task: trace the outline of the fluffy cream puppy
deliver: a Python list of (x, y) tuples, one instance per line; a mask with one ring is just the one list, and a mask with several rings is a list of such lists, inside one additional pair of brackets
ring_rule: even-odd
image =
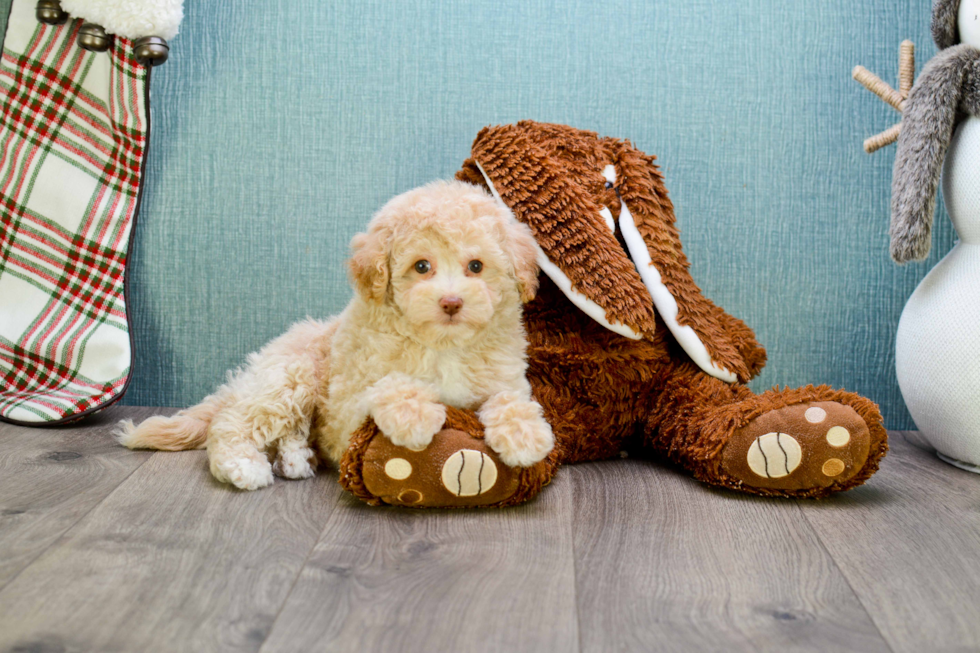
[(275, 473), (288, 479), (313, 476), (318, 456), (338, 463), (355, 431), (370, 417), (395, 444), (421, 451), (444, 424), (447, 405), (476, 411), (485, 427), (485, 441), (508, 466), (530, 466), (543, 459), (553, 448), (554, 438), (526, 379), (526, 344), (520, 305), (532, 299), (537, 287), (536, 246), (528, 227), (515, 220), (507, 208), (477, 187), (459, 182), (436, 182), (391, 199), (373, 218), (366, 232), (354, 237), (349, 265), (356, 294), (342, 314), (327, 321), (304, 320), (248, 358), (247, 366), (230, 375), (228, 382), (200, 404), (170, 417), (153, 417), (136, 426), (124, 421), (116, 434), (127, 447), (174, 450), (207, 447), (212, 475), (245, 490), (269, 486)]

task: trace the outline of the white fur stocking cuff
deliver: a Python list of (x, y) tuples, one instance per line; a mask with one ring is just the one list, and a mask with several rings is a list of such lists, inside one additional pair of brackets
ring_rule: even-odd
[(169, 40), (176, 36), (183, 16), (183, 0), (61, 0), (62, 9), (73, 17), (100, 25), (109, 33), (132, 39), (148, 36), (156, 36)]

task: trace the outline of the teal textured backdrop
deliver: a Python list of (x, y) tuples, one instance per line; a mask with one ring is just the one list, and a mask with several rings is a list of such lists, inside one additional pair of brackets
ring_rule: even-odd
[(901, 39), (917, 42), (920, 65), (936, 52), (929, 36), (929, 0), (716, 1), (580, 0), (466, 2), (462, 0), (281, 0), (277, 2), (188, 2), (182, 32), (172, 43), (171, 61), (153, 73), (153, 130), (144, 199), (129, 267), (136, 363), (127, 403), (182, 406), (197, 401), (221, 382), (226, 371), (298, 318), (336, 313), (350, 297), (343, 264), (349, 239), (384, 201), (403, 190), (455, 173), (480, 127), (527, 118), (568, 124), (627, 139), (660, 159), (696, 278), (707, 295), (752, 326), (769, 353), (769, 365), (752, 387), (825, 383), (866, 394), (880, 404), (890, 428), (912, 428), (895, 380), (893, 346), (900, 310), (918, 282), (953, 242), (954, 234), (945, 216), (939, 218), (931, 263), (896, 267), (887, 254), (889, 188), (894, 147), (869, 157), (861, 150), (862, 139), (895, 123), (898, 115), (850, 79), (850, 70), (859, 62), (894, 84)]

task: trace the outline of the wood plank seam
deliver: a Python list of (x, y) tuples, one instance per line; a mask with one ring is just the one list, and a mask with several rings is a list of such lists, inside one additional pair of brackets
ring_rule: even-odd
[(803, 499), (797, 499), (795, 501), (803, 519), (816, 538), (816, 540), (834, 566), (861, 607), (870, 622), (878, 633), (882, 641), (889, 650), (896, 653), (894, 649), (882, 630), (880, 625), (868, 609), (861, 594), (856, 589), (845, 571), (826, 544), (818, 528), (811, 521), (800, 503), (811, 500)]
[[(582, 608), (579, 600), (578, 591), (579, 576), (578, 557), (579, 552), (576, 547), (575, 526), (574, 514), (567, 521), (568, 534), (571, 545), (571, 549), (573, 580), (572, 588), (574, 596), (575, 616), (576, 620), (577, 640), (577, 653), (581, 653), (583, 642), (582, 623), (581, 612)], [(574, 512), (574, 508), (578, 503), (578, 497), (579, 491), (578, 484), (571, 478), (572, 496), (571, 507)]]
[[(339, 494), (334, 504), (334, 508), (326, 516), (317, 537), (313, 541), (302, 564), (298, 568), (294, 578), (267, 630), (261, 644), (258, 649), (258, 653), (263, 653), (266, 644), (300, 579), (319, 543), (323, 537), (328, 526), (330, 517), (338, 508), (344, 498), (343, 494)], [(332, 468), (327, 472), (332, 474)]]

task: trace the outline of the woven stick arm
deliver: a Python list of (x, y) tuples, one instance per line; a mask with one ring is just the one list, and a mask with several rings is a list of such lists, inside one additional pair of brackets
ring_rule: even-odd
[(907, 99), (914, 83), (915, 73), (915, 47), (913, 41), (906, 40), (901, 43), (900, 50), (899, 75), (899, 93), (903, 99)]
[(852, 73), (853, 78), (896, 110), (902, 113), (904, 106), (904, 99), (901, 94), (876, 75), (872, 73), (862, 66), (858, 65), (854, 69)]
[(901, 132), (902, 124), (898, 123), (887, 130), (869, 138), (864, 141), (864, 149), (866, 153), (871, 154), (881, 148), (896, 142)]
[[(908, 40), (901, 42), (899, 53), (899, 70), (898, 91), (893, 88), (876, 75), (860, 65), (856, 66), (852, 72), (852, 77), (866, 88), (900, 113), (904, 112), (906, 101), (914, 84), (915, 74), (915, 59), (914, 44)], [(897, 141), (903, 128), (901, 122), (887, 130), (869, 138), (864, 141), (864, 150), (870, 154)]]

